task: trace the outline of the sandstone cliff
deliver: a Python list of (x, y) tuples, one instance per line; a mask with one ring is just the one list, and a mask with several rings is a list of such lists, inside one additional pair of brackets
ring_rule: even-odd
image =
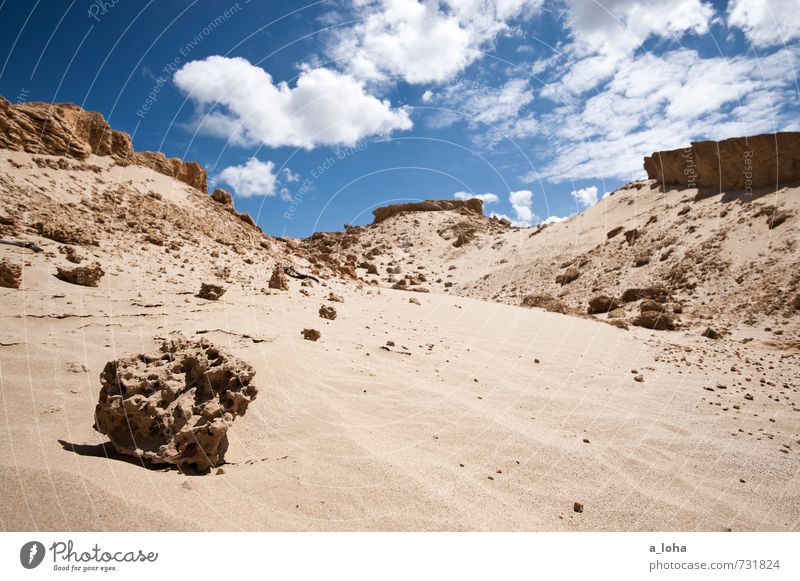
[(161, 152), (134, 152), (129, 134), (120, 131), (112, 130), (102, 115), (98, 112), (86, 111), (72, 103), (56, 104), (37, 102), (13, 104), (0, 96), (0, 148), (37, 154), (65, 156), (85, 161), (91, 154), (114, 157), (121, 165), (140, 165), (177, 179), (207, 193), (207, 173), (201, 165), (193, 161), (185, 162), (177, 158), (168, 158)]
[(473, 198), (465, 201), (455, 200), (427, 200), (422, 202), (397, 204), (379, 208), (373, 210), (374, 219), (374, 223), (378, 223), (383, 221), (390, 217), (407, 212), (455, 211), (483, 215), (483, 204), (481, 200)]
[(644, 166), (649, 178), (657, 181), (662, 185), (675, 185), (685, 187), (714, 188), (719, 191), (744, 191), (760, 188), (777, 188), (800, 181), (800, 132), (787, 132), (713, 141), (694, 142), (687, 148), (668, 151), (656, 152), (644, 159)]

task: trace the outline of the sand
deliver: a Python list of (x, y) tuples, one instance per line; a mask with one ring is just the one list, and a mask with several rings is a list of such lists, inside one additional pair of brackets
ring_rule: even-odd
[[(798, 352), (758, 326), (737, 327), (739, 335), (712, 342), (698, 334), (696, 325), (678, 333), (615, 327), (603, 320), (526, 308), (506, 297), (472, 297), (480, 268), (499, 280), (505, 264), (489, 269), (499, 257), (485, 241), (469, 258), (453, 253), (460, 289), (413, 293), (328, 276), (308, 287), (290, 277), (288, 292), (266, 288), (281, 247), (275, 242), (249, 265), (233, 250), (214, 261), (208, 257), (212, 243), (198, 233), (199, 242), (167, 254), (162, 246), (143, 243), (138, 229), (135, 244), (120, 230), (97, 247), (77, 246), (88, 262), (100, 261), (106, 273), (96, 288), (73, 285), (55, 278), (56, 267), (68, 265), (56, 242), (26, 233), (46, 250), (42, 254), (0, 245), (0, 256), (24, 265), (20, 289), (0, 288), (0, 402), (0, 484), (4, 493), (0, 521), (3, 530), (329, 530), (482, 531), (797, 530), (800, 523), (800, 399), (797, 392)], [(208, 338), (255, 367), (258, 397), (229, 430), (228, 463), (204, 476), (147, 466), (114, 453), (106, 438), (92, 429), (101, 371), (109, 360), (152, 351), (173, 331)], [(142, 168), (109, 168), (137, 183), (192, 211), (192, 194), (184, 185)], [(549, 241), (566, 253), (558, 236), (588, 250), (605, 237), (608, 213), (583, 214), (579, 235), (568, 225), (554, 225)], [(61, 172), (65, 198), (77, 202), (100, 172)], [(8, 158), (28, 164), (27, 154), (6, 154), (0, 168), (7, 179), (48, 184), (38, 171), (8, 167)], [(201, 282), (219, 282), (227, 291), (217, 302), (195, 297)], [(444, 263), (433, 250), (413, 259), (429, 273)], [(226, 281), (211, 275), (222, 261), (235, 268)], [(322, 337), (316, 342), (303, 339), (303, 328), (318, 328)], [(322, 304), (336, 307), (335, 321), (318, 316)], [(533, 240), (525, 230), (510, 230), (508, 238)], [(398, 227), (406, 215), (385, 221)], [(332, 290), (345, 302), (327, 300)]]

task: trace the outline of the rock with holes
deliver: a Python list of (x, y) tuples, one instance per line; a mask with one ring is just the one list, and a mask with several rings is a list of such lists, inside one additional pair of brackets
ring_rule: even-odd
[(257, 387), (251, 383), (256, 373), (252, 366), (226, 353), (204, 338), (194, 341), (176, 333), (154, 353), (137, 355), (108, 362), (99, 377), (102, 385), (95, 411), (95, 430), (108, 436), (117, 452), (159, 464), (169, 464), (203, 473), (224, 462), (224, 454), (227, 448), (227, 431), (236, 417), (243, 415), (257, 394)]
[(226, 290), (222, 287), (218, 285), (207, 283), (201, 283), (201, 288), (197, 296), (204, 299), (209, 300), (218, 300), (221, 296), (225, 294)]

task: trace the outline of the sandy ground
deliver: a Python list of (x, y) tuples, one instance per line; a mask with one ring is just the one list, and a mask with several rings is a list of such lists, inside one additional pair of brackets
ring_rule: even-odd
[[(276, 261), (285, 260), (290, 243), (268, 239), (191, 188), (143, 168), (114, 166), (96, 157), (86, 166), (55, 170), (25, 154), (7, 152), (0, 160), (0, 211), (17, 216), (16, 236), (37, 241), (45, 253), (0, 246), (0, 257), (24, 267), (20, 289), (0, 288), (0, 526), (5, 530), (798, 530), (800, 523), (800, 407), (796, 316), (786, 311), (793, 278), (778, 266), (797, 259), (795, 221), (769, 231), (763, 217), (720, 244), (720, 256), (754, 263), (747, 284), (767, 290), (758, 315), (745, 328), (727, 315), (746, 311), (750, 287), (739, 287), (740, 308), (731, 309), (725, 264), (706, 271), (712, 284), (678, 295), (694, 325), (672, 333), (618, 328), (603, 321), (516, 306), (524, 293), (546, 290), (577, 306), (595, 289), (646, 283), (646, 270), (626, 268), (633, 252), (618, 240), (597, 250), (614, 222), (641, 224), (648, 212), (662, 217), (644, 240), (652, 252), (674, 220), (678, 247), (688, 247), (691, 226), (708, 225), (690, 236), (714, 241), (721, 214), (709, 200), (697, 201), (688, 215), (678, 213), (692, 198), (612, 197), (581, 216), (537, 235), (518, 229), (456, 249), (436, 229), (461, 218), (443, 213), (398, 217), (364, 233), (362, 249), (385, 243), (374, 282), (383, 286), (388, 264), (426, 273), (432, 293), (413, 293), (332, 278), (308, 288), (292, 278), (288, 292), (262, 290)], [(222, 473), (191, 477), (173, 469), (151, 469), (114, 453), (106, 438), (92, 429), (102, 370), (108, 360), (151, 351), (173, 331), (208, 338), (255, 367), (259, 396), (229, 430), (230, 446)], [(56, 266), (69, 266), (60, 244), (33, 234), (26, 224), (62, 218), (97, 230), (100, 246), (77, 246), (85, 264), (98, 260), (106, 272), (97, 289), (73, 285), (55, 278)], [(593, 252), (574, 285), (558, 289), (551, 279), (570, 255), (579, 260)], [(712, 315), (731, 330), (722, 340), (708, 341), (698, 331)], [(216, 303), (195, 297), (201, 282), (223, 283), (229, 291)], [(758, 208), (729, 205), (725, 218), (739, 225)], [(339, 317), (328, 322), (317, 315), (322, 303), (336, 307)], [(300, 331), (308, 326), (322, 331), (319, 342), (304, 341)], [(797, 196), (783, 196), (780, 201), (796, 211)], [(524, 269), (537, 261), (547, 278)], [(343, 295), (345, 303), (327, 301), (330, 290)], [(152, 234), (165, 238), (162, 246), (145, 241)]]
[[(749, 348), (749, 366), (731, 348), (710, 350), (695, 339), (640, 329), (625, 331), (597, 321), (456, 297), (332, 285), (345, 298), (336, 321), (323, 321), (316, 312), (331, 288), (313, 287), (309, 298), (299, 294), (297, 280), (289, 292), (265, 295), (233, 289), (216, 303), (193, 297), (194, 288), (142, 282), (135, 271), (106, 277), (99, 288), (76, 287), (55, 278), (45, 257), (30, 255), (22, 290), (0, 290), (3, 307), (0, 355), (2, 409), (0, 476), (4, 493), (0, 521), (5, 530), (738, 530), (797, 530), (800, 517), (798, 406), (787, 405), (778, 395), (791, 370), (774, 352)], [(92, 426), (101, 368), (113, 358), (152, 350), (170, 331), (205, 335), (256, 367), (259, 395), (244, 417), (234, 422), (224, 475), (186, 476), (175, 470), (150, 470), (114, 455)], [(322, 330), (320, 342), (303, 341), (299, 331), (306, 326)], [(2, 247), (3, 257), (27, 252)], [(572, 512), (575, 501), (584, 503), (584, 513)]]

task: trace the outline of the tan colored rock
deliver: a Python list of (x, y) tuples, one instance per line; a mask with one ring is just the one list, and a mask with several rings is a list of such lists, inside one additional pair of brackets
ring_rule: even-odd
[(622, 306), (617, 299), (604, 295), (600, 295), (593, 298), (589, 301), (588, 314), (598, 314), (607, 313)]
[(800, 181), (800, 131), (745, 137), (740, 137), (717, 141), (692, 142), (688, 148), (657, 152), (644, 159), (644, 167), (650, 179), (656, 180), (659, 184), (686, 187), (711, 188), (722, 191), (744, 191), (759, 188), (775, 189), (782, 186)]
[(374, 223), (379, 223), (393, 216), (404, 213), (413, 212), (454, 211), (460, 211), (466, 214), (472, 214), (483, 215), (483, 202), (478, 199), (475, 198), (464, 201), (460, 200), (428, 200), (421, 202), (397, 204), (384, 207), (373, 210), (374, 219)]
[(227, 431), (237, 416), (244, 415), (249, 404), (257, 397), (258, 388), (250, 383), (256, 374), (252, 366), (224, 352), (206, 339), (190, 340), (178, 334), (163, 343), (159, 351), (151, 354), (137, 355), (107, 363), (100, 377), (102, 386), (95, 412), (95, 430), (108, 436), (117, 452), (159, 464), (169, 464), (204, 472), (224, 462), (224, 455), (227, 448)]
[(319, 310), (319, 316), (326, 319), (331, 320), (335, 320), (337, 316), (336, 310), (333, 306), (327, 305), (322, 305)]
[(211, 198), (215, 201), (227, 207), (233, 207), (233, 198), (231, 194), (226, 190), (222, 188), (218, 188), (211, 194)]
[(91, 287), (97, 287), (100, 280), (105, 273), (99, 264), (96, 263), (89, 266), (70, 268), (65, 268), (57, 267), (57, 278), (72, 284)]
[(7, 259), (3, 259), (0, 263), (0, 287), (9, 288), (19, 288), (21, 283), (21, 278), (22, 274), (21, 267), (19, 264), (14, 263)]
[(315, 329), (309, 328), (304, 328), (301, 332), (305, 340), (316, 341), (320, 339), (321, 335), (320, 331)]
[(204, 299), (209, 300), (217, 300), (225, 294), (226, 290), (219, 285), (206, 283), (201, 283), (201, 287), (199, 292), (197, 296)]
[(120, 131), (112, 130), (102, 115), (97, 112), (87, 111), (72, 103), (52, 103), (34, 102), (13, 104), (0, 96), (0, 148), (37, 154), (63, 156), (85, 161), (91, 154), (114, 157), (119, 163), (145, 166), (163, 174), (168, 175), (202, 191), (207, 191), (207, 175), (205, 169), (196, 162), (185, 162), (177, 158), (168, 158), (159, 152), (134, 152), (129, 134)]
[(289, 290), (288, 280), (282, 268), (276, 265), (273, 269), (271, 277), (268, 284), (269, 288), (274, 289), (285, 291)]

